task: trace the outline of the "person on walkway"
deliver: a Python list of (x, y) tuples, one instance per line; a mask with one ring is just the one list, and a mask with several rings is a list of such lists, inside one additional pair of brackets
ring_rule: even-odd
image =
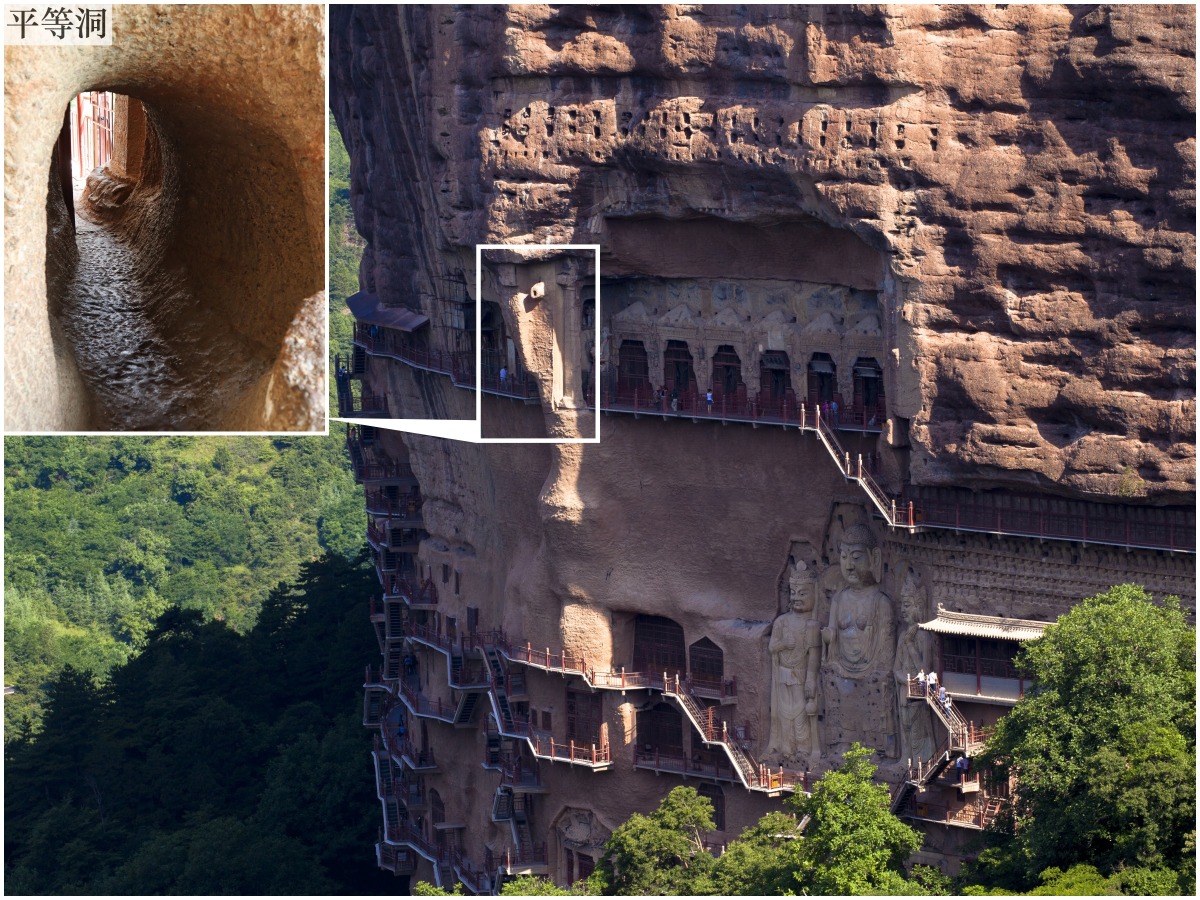
[(711, 415), (713, 407), (713, 392), (711, 388), (706, 392), (706, 400), (707, 412)]
[(923, 668), (918, 672), (917, 680), (920, 694), (923, 695), (926, 693), (927, 683), (927, 678)]
[(502, 365), (499, 371), (499, 383), (502, 388), (506, 386), (507, 378), (507, 367)]
[(938, 677), (936, 671), (932, 671), (927, 675), (928, 692), (936, 694), (938, 686)]
[(831, 406), (832, 420), (835, 425), (838, 424), (838, 404), (836, 399), (831, 401), (830, 408)]

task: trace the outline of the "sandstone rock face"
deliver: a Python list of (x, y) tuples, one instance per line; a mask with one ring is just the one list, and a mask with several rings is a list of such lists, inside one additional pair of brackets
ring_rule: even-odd
[[(332, 102), (355, 160), (354, 202), (360, 229), (372, 245), (363, 263), (364, 282), (391, 303), (436, 304), (434, 276), (468, 266), (474, 242), (596, 242), (603, 246), (602, 272), (660, 278), (795, 279), (876, 292), (885, 384), (897, 443), (912, 447), (904, 472), (913, 484), (1052, 485), (1066, 491), (1113, 494), (1125, 472), (1134, 471), (1150, 497), (1181, 502), (1194, 490), (1194, 11), (1186, 7), (643, 7), (624, 9), (533, 6), (463, 11), (369, 8), (333, 12)], [(854, 310), (839, 307), (830, 326), (843, 335), (855, 329)]]
[[(352, 205), (363, 237), (362, 290), (430, 317), (420, 340), (449, 353), (469, 340), (451, 321), (452, 282), (473, 288), (475, 244), (600, 244), (601, 297), (593, 298), (606, 385), (633, 392), (668, 385), (762, 403), (855, 398), (865, 421), (837, 432), (843, 452), (875, 459), (888, 488), (1025, 490), (1078, 498), (1101, 495), (1113, 509), (1191, 502), (1194, 488), (1193, 11), (1184, 8), (946, 7), (510, 7), (331, 7), (331, 101), (352, 158)], [(436, 605), (408, 603), (403, 620), (452, 644), (468, 629), (505, 635), (517, 719), (507, 727), (498, 701), (471, 720), (485, 735), (394, 708), (438, 752), (438, 771), (407, 774), (438, 794), (444, 822), (464, 824), (456, 846), (478, 866), (483, 855), (548, 842), (546, 873), (569, 883), (612, 828), (686, 779), (721, 795), (724, 841), (780, 803), (765, 774), (749, 788), (731, 769), (734, 746), (767, 766), (823, 772), (852, 739), (870, 740), (891, 785), (906, 777), (906, 750), (947, 736), (923, 705), (919, 727), (904, 695), (909, 664), (935, 668), (933, 632), (912, 633), (938, 610), (1045, 622), (1113, 584), (1132, 580), (1195, 605), (1193, 556), (947, 529), (890, 529), (811, 433), (664, 413), (602, 416), (599, 445), (480, 446), (384, 432), (371, 437), (380, 459), (409, 460), (421, 489), (424, 531), (412, 568), (440, 591)], [(471, 417), (476, 397), (444, 376), (363, 344), (364, 384), (385, 385), (391, 408), (412, 416)], [(526, 793), (527, 832), (496, 821), (491, 792), (513, 792), (510, 779), (480, 773), (477, 758), (494, 744), (540, 768), (543, 792)], [(710, 679), (702, 702), (717, 728), (702, 733), (667, 691), (602, 682), (655, 667)], [(525, 361), (553, 359), (549, 324), (512, 307), (498, 311)], [(467, 693), (448, 687), (445, 657), (428, 639), (403, 644), (420, 659), (422, 688), (453, 706)], [(1015, 698), (975, 689), (973, 656), (955, 702), (972, 724), (990, 725)], [(596, 772), (534, 748), (532, 734), (607, 748), (612, 762)], [(955, 865), (966, 831), (946, 825), (938, 812), (924, 860)], [(812, 573), (815, 608), (786, 621), (795, 571)], [(516, 426), (550, 431), (554, 384)], [(489, 307), (519, 278), (500, 273), (475, 301)], [(509, 400), (483, 396), (484, 422), (512, 415)], [(865, 548), (871, 573), (843, 559), (847, 546)], [(831, 630), (813, 672), (814, 628)], [(784, 740), (780, 722), (817, 716)], [(414, 805), (407, 821), (430, 830)], [(804, 639), (799, 657), (780, 647)]]
[(206, 373), (203, 389), (219, 398), (201, 428), (313, 430), (323, 427), (322, 348), (320, 305), (323, 294), (324, 140), (322, 110), (323, 8), (315, 6), (115, 6), (112, 47), (6, 47), (5, 424), (8, 429), (53, 430), (113, 427), (96, 419), (57, 320), (55, 285), (71, 279), (75, 264), (64, 244), (67, 212), (46, 195), (50, 156), (67, 105), (81, 90), (108, 89), (142, 102), (147, 116), (127, 134), (113, 166), (138, 172), (138, 179), (109, 178), (95, 183), (95, 202), (80, 211), (108, 222), (112, 235), (131, 249), (133, 264), (154, 299), (144, 312), (190, 370)]

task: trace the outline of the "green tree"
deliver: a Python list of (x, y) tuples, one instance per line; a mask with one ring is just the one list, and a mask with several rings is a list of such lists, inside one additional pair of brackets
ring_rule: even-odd
[[(972, 876), (985, 883), (1026, 890), (1034, 887), (1047, 869), (1069, 870), (1078, 863), (1094, 866), (1102, 878), (1122, 870), (1175, 871), (1181, 880), (1178, 889), (1190, 894), (1194, 886), (1195, 769), (1195, 630), (1188, 625), (1175, 597), (1157, 606), (1141, 587), (1123, 584), (1079, 604), (1021, 651), (1016, 662), (1035, 687), (999, 722), (982, 762), (1015, 777), (1018, 785), (1006, 830), (996, 832)], [(1146, 876), (1145, 884), (1154, 885), (1159, 876)]]
[(550, 879), (536, 876), (520, 876), (504, 883), (499, 891), (499, 895), (506, 896), (576, 896), (587, 895), (586, 882), (580, 882), (569, 889), (560, 887)]
[(870, 762), (871, 750), (855, 744), (844, 755), (842, 764), (817, 781), (810, 796), (796, 794), (791, 805), (802, 820), (808, 819), (798, 846), (799, 868), (795, 876), (805, 893), (828, 895), (875, 895), (923, 893), (920, 886), (904, 877), (902, 867), (906, 859), (921, 846), (921, 834), (890, 813), (890, 797), (887, 787), (872, 780), (877, 767)]
[(676, 787), (650, 815), (635, 813), (613, 832), (596, 867), (594, 884), (601, 893), (608, 895), (682, 895), (711, 893), (709, 877), (716, 860), (705, 848), (703, 840), (705, 833), (714, 830), (712, 803), (689, 787)]
[(793, 893), (798, 889), (796, 874), (800, 867), (800, 846), (798, 822), (794, 815), (782, 812), (771, 812), (729, 844), (716, 863), (713, 874), (714, 892), (721, 895), (752, 896), (775, 896)]

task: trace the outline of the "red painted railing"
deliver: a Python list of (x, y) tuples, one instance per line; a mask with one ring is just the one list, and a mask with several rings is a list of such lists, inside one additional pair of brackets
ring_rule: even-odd
[(377, 394), (363, 389), (359, 395), (355, 397), (349, 375), (340, 375), (335, 377), (338, 402), (338, 415), (342, 417), (390, 417), (387, 398), (386, 394)]
[(374, 459), (373, 450), (367, 448), (356, 425), (347, 429), (346, 440), (352, 467), (356, 480), (360, 482), (390, 479), (416, 479), (410, 464)]
[(400, 679), (399, 684), (400, 695), (410, 709), (415, 715), (427, 718), (432, 718), (447, 722), (453, 722), (455, 706), (444, 702), (440, 697), (435, 700), (426, 697), (404, 679)]
[(449, 375), (457, 385), (474, 388), (474, 361), (469, 351), (447, 351), (429, 348), (407, 336), (392, 329), (356, 322), (353, 341), (374, 355), (389, 356), (423, 369)]
[(514, 868), (518, 868), (547, 865), (547, 858), (546, 845), (544, 844), (507, 850), (495, 854), (490, 848), (486, 851), (485, 860), (485, 867), (491, 870), (502, 868), (509, 874)]

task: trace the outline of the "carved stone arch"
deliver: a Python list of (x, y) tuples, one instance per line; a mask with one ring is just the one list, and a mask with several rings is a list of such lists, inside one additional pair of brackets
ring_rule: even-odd
[(554, 879), (559, 884), (568, 885), (587, 877), (601, 857), (604, 845), (612, 833), (612, 826), (602, 820), (598, 814), (591, 810), (568, 806), (563, 806), (553, 820), (550, 834), (553, 845), (549, 859)]

